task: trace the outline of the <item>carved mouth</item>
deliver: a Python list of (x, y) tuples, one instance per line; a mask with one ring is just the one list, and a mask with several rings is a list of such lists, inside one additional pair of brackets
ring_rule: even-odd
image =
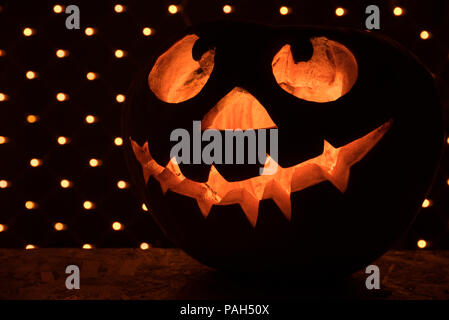
[(362, 137), (336, 149), (324, 139), (323, 154), (316, 157), (290, 167), (282, 168), (267, 155), (264, 169), (277, 165), (277, 170), (272, 174), (262, 175), (240, 181), (230, 182), (224, 179), (212, 164), (207, 182), (197, 182), (187, 178), (183, 175), (177, 163), (176, 158), (172, 158), (164, 168), (153, 159), (149, 150), (148, 140), (142, 147), (130, 138), (131, 144), (135, 155), (142, 167), (145, 183), (152, 177), (158, 181), (164, 194), (169, 190), (176, 193), (195, 199), (204, 217), (207, 217), (213, 205), (224, 205), (239, 204), (251, 224), (255, 227), (257, 221), (260, 201), (266, 199), (272, 199), (287, 219), (291, 220), (291, 207), (290, 194), (327, 180), (343, 193), (347, 190), (351, 166), (360, 161), (382, 138), (394, 122), (390, 120)]

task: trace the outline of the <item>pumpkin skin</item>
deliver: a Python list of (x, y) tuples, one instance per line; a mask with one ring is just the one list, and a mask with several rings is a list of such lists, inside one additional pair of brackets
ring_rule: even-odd
[[(273, 27), (258, 25), (219, 22), (194, 27), (168, 41), (166, 47), (157, 50), (133, 83), (123, 115), (123, 134), (128, 165), (138, 192), (163, 231), (173, 243), (201, 262), (217, 269), (258, 273), (267, 271), (301, 275), (337, 276), (353, 272), (378, 258), (407, 230), (418, 211), (432, 181), (438, 162), (443, 141), (441, 107), (437, 98), (432, 77), (413, 55), (393, 41), (372, 33), (348, 29), (329, 29), (317, 27)], [(192, 121), (204, 119), (205, 115), (235, 88), (240, 88), (251, 94), (265, 109), (279, 130), (279, 165), (283, 168), (294, 166), (319, 156), (323, 151), (323, 139), (336, 148), (347, 145), (388, 124), (381, 137), (358, 162), (351, 165), (347, 186), (341, 191), (329, 179), (290, 193), (291, 214), (289, 218), (272, 199), (263, 199), (258, 202), (257, 219), (251, 222), (240, 204), (212, 205), (206, 216), (195, 199), (170, 189), (164, 191), (155, 176), (146, 176), (135, 150), (148, 143), (152, 158), (163, 168), (170, 162), (170, 132), (179, 127), (192, 132)], [(357, 72), (355, 81), (345, 94), (331, 101), (313, 101), (299, 98), (279, 85), (273, 70), (273, 59), (286, 44), (290, 44), (295, 63), (310, 60), (314, 51), (311, 40), (322, 37), (334, 41), (348, 49), (356, 60)], [(208, 78), (192, 97), (173, 103), (164, 101), (151, 84), (151, 73), (159, 58), (181, 39), (190, 35), (197, 35), (192, 51), (192, 59), (198, 61), (214, 49), (214, 64)], [(241, 181), (259, 176), (259, 165), (215, 165), (222, 177), (228, 181)], [(190, 180), (200, 183), (208, 182), (211, 166), (204, 164), (179, 164), (182, 174)]]

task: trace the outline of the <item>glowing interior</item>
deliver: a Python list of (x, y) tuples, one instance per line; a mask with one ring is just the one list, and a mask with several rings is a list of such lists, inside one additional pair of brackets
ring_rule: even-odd
[(327, 180), (342, 192), (346, 191), (349, 179), (350, 167), (359, 161), (371, 150), (390, 128), (392, 121), (386, 123), (362, 137), (339, 148), (335, 148), (325, 140), (322, 154), (316, 157), (291, 167), (283, 168), (278, 165), (267, 154), (265, 169), (276, 164), (278, 169), (272, 174), (258, 176), (245, 180), (233, 182), (226, 181), (212, 164), (207, 182), (197, 182), (187, 178), (183, 175), (177, 163), (176, 158), (172, 158), (164, 167), (157, 163), (152, 157), (149, 150), (148, 142), (141, 146), (131, 139), (132, 148), (137, 159), (142, 166), (145, 183), (153, 176), (159, 183), (164, 194), (168, 190), (195, 199), (203, 215), (207, 217), (213, 205), (224, 205), (239, 204), (251, 224), (255, 226), (257, 221), (259, 202), (264, 199), (271, 199), (275, 202), (287, 219), (291, 219), (291, 207), (290, 194)]
[(195, 43), (199, 38), (197, 35), (187, 35), (172, 46), (163, 54), (157, 59), (148, 77), (148, 83), (150, 88), (157, 98), (165, 102), (172, 103), (177, 103), (185, 101), (192, 98), (198, 94), (204, 86), (209, 78), (214, 66), (215, 49), (211, 49), (203, 54), (198, 62), (192, 58), (192, 50)]
[(219, 130), (232, 129), (240, 129), (244, 130), (251, 129), (257, 129), (276, 128), (276, 126), (266, 110), (254, 96), (242, 88), (237, 87), (232, 90), (215, 105), (202, 119), (202, 129), (215, 129)]
[(357, 62), (351, 51), (341, 44), (323, 37), (311, 38), (313, 49), (313, 55), (309, 61), (295, 63), (289, 43), (283, 46), (273, 59), (272, 64), (272, 71), (277, 82), (284, 90), (297, 97), (308, 101), (321, 102), (325, 102), (334, 101), (348, 92), (357, 80), (358, 72)]

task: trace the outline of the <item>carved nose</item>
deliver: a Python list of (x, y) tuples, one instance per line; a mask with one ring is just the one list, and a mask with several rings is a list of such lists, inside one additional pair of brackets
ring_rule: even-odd
[(202, 119), (202, 130), (211, 129), (224, 130), (229, 129), (233, 130), (238, 129), (246, 130), (251, 129), (264, 129), (277, 128), (276, 124), (272, 120), (267, 111), (256, 98), (243, 88), (235, 87), (218, 102)]

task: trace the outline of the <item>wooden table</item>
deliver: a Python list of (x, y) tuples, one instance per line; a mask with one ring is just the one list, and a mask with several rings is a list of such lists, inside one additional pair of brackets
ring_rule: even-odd
[[(449, 299), (449, 251), (390, 251), (376, 262), (381, 271), (381, 290), (367, 290), (365, 286), (366, 274), (362, 271), (343, 281), (329, 285), (303, 286), (290, 283), (286, 284), (279, 283), (274, 286), (242, 281), (215, 271), (197, 262), (178, 249), (168, 249), (152, 248), (148, 250), (132, 249), (96, 249), (92, 250), (72, 249), (38, 249), (32, 250), (0, 249), (0, 299), (232, 299), (245, 298), (252, 299), (267, 298), (282, 299), (286, 298), (391, 299)], [(70, 263), (79, 266), (81, 273), (81, 290), (68, 290), (65, 286), (66, 275), (65, 270)]]

